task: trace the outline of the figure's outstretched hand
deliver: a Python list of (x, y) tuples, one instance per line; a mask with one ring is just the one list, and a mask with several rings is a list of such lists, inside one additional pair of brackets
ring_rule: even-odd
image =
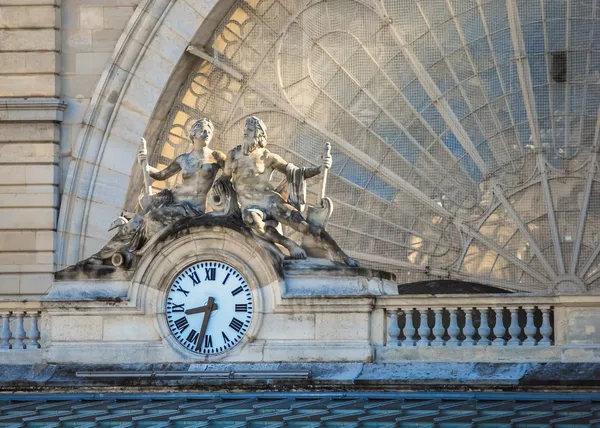
[(147, 155), (146, 142), (144, 138), (142, 138), (141, 141), (140, 149), (138, 151), (138, 157), (137, 155), (138, 162), (141, 167), (144, 163), (147, 162)]

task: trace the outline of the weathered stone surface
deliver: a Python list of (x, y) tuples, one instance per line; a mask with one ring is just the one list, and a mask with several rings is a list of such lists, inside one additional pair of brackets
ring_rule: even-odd
[(29, 6), (7, 7), (0, 5), (0, 28), (60, 28), (60, 9), (52, 6)]
[(105, 341), (159, 341), (161, 338), (154, 328), (154, 318), (147, 316), (114, 316), (116, 317), (105, 318), (103, 326), (103, 337)]
[(103, 336), (103, 324), (104, 318), (101, 316), (91, 316), (56, 316), (52, 318), (51, 329), (51, 340), (56, 342), (65, 341), (83, 341), (102, 340)]
[(369, 340), (369, 314), (365, 313), (319, 313), (315, 315), (315, 339), (346, 340)]
[(567, 327), (568, 331), (567, 338), (568, 343), (577, 345), (588, 344), (595, 344), (600, 345), (600, 314), (596, 309), (574, 308), (570, 308), (568, 311), (568, 323)]
[[(75, 54), (75, 72), (79, 75), (84, 75), (93, 74), (99, 76), (104, 69), (108, 61), (113, 54), (109, 52), (83, 52)], [(88, 88), (93, 90), (93, 87)]]
[(32, 142), (39, 141), (58, 142), (60, 138), (60, 129), (57, 124), (50, 122), (42, 122), (38, 123), (0, 123), (0, 142)]
[(51, 97), (58, 96), (60, 92), (60, 76), (53, 74), (35, 74), (31, 75), (11, 75), (3, 76), (0, 80), (0, 96), (5, 97), (26, 97), (30, 96), (35, 97)]
[(0, 73), (57, 73), (59, 61), (59, 54), (56, 52), (19, 52), (18, 54), (10, 53), (0, 53), (0, 63), (2, 66)]
[(122, 30), (126, 25), (129, 19), (133, 13), (134, 8), (129, 6), (124, 6), (122, 7), (104, 7), (104, 28), (111, 29), (115, 29)]
[[(56, 209), (52, 208), (0, 208), (0, 214), (3, 223), (3, 227), (7, 229), (55, 229), (55, 218), (57, 214)], [(0, 194), (0, 199), (3, 197)]]
[(80, 19), (79, 28), (91, 30), (96, 29), (102, 29), (104, 26), (104, 18), (103, 7), (79, 7), (79, 15)]
[(0, 29), (0, 51), (6, 52), (11, 51), (54, 51), (60, 49), (60, 39), (57, 30), (53, 29)]
[(0, 163), (13, 163), (17, 164), (30, 163), (52, 163), (56, 162), (59, 150), (58, 149), (58, 145), (54, 143), (49, 143), (27, 144), (23, 143), (19, 144), (11, 143), (0, 143)]
[(315, 314), (305, 314), (299, 313), (297, 314), (266, 314), (263, 316), (261, 329), (258, 336), (259, 339), (272, 340), (306, 340), (315, 338)]

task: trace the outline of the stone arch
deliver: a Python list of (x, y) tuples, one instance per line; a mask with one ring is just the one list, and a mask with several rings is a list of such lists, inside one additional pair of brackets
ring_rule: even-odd
[(81, 260), (100, 248), (109, 238), (111, 233), (106, 230), (109, 223), (123, 208), (134, 165), (140, 137), (151, 134), (160, 120), (159, 111), (168, 109), (169, 101), (181, 82), (186, 77), (191, 55), (184, 55), (190, 42), (205, 44), (215, 24), (231, 4), (232, 0), (141, 0), (118, 41), (110, 61), (106, 66), (96, 88), (82, 124), (68, 172), (62, 196), (58, 222), (56, 258), (57, 269)]

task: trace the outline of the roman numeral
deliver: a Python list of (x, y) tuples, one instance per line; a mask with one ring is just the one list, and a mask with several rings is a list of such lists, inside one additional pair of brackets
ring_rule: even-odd
[(197, 342), (199, 337), (199, 333), (198, 333), (193, 329), (192, 329), (186, 340), (189, 342), (190, 342), (195, 345)]
[(235, 311), (238, 312), (247, 312), (248, 308), (247, 304), (236, 304), (235, 307)]
[(187, 296), (189, 293), (190, 292), (186, 290), (180, 287), (182, 286), (178, 285), (175, 291), (181, 291), (187, 298)]
[(184, 312), (184, 304), (173, 304), (171, 311), (172, 312)]
[(230, 327), (238, 332), (240, 331), (243, 325), (243, 324), (241, 321), (234, 317), (229, 325)]
[(185, 316), (175, 321), (175, 324), (178, 329), (183, 332), (189, 325), (189, 324)]
[(205, 268), (205, 271), (206, 275), (205, 280), (207, 280), (214, 281), (216, 276), (216, 268), (212, 267), (213, 268)]
[(205, 335), (204, 340), (204, 347), (207, 348), (212, 348), (213, 346), (212, 337), (209, 335)]
[(242, 286), (239, 286), (239, 287), (231, 291), (231, 293), (234, 297), (235, 296), (243, 291), (243, 290)]
[(230, 276), (230, 272), (229, 274), (228, 272), (222, 283), (224, 285), (227, 281)]
[(189, 275), (193, 282), (193, 286), (199, 285), (201, 281), (199, 277), (197, 272), (195, 271), (190, 274)]
[(223, 331), (222, 333), (222, 336), (225, 342), (226, 343), (230, 341), (230, 340)]

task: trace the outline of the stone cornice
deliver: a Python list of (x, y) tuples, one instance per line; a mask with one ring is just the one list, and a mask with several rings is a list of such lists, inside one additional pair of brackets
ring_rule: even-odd
[(63, 122), (63, 112), (67, 107), (67, 103), (57, 98), (5, 98), (0, 100), (0, 121), (48, 121)]

